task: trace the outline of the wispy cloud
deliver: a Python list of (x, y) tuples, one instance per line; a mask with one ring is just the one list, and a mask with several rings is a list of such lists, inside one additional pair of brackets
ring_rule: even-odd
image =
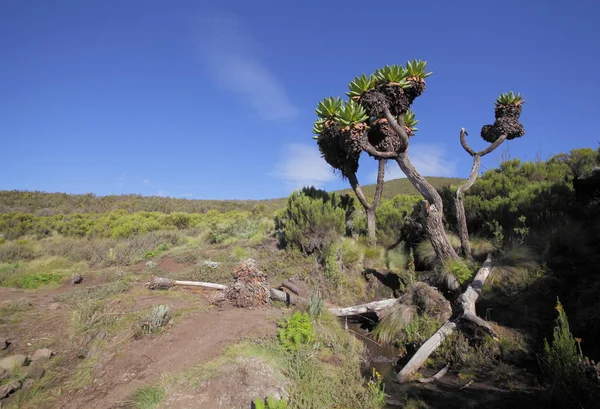
[(298, 189), (307, 186), (321, 187), (326, 183), (336, 179), (336, 177), (327, 163), (322, 159), (317, 147), (298, 143), (292, 143), (284, 146), (284, 153), (279, 162), (277, 163), (272, 175), (284, 181), (288, 189)]
[(142, 182), (144, 185), (148, 185), (150, 183), (149, 179), (143, 179)]
[(298, 116), (299, 111), (291, 102), (283, 86), (276, 76), (257, 55), (258, 48), (251, 36), (241, 25), (240, 21), (231, 15), (218, 15), (211, 18), (202, 20), (201, 41), (200, 49), (202, 57), (210, 73), (222, 87), (235, 94), (264, 120), (276, 122), (283, 122), (288, 121)]
[[(411, 144), (409, 154), (411, 160), (416, 169), (424, 176), (436, 176), (449, 177), (456, 176), (457, 165), (458, 161), (447, 157), (447, 151), (442, 145), (428, 144)], [(390, 180), (406, 177), (395, 162), (387, 164), (385, 180)], [(374, 171), (370, 178), (375, 183), (377, 175)]]
[(164, 197), (170, 197), (170, 193), (169, 191), (159, 190), (158, 190), (156, 194), (157, 196)]

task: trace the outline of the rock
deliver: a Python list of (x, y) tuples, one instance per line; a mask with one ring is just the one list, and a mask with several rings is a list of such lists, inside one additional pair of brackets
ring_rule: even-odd
[(30, 389), (35, 383), (36, 382), (32, 379), (26, 379), (23, 384), (22, 387), (24, 389)]
[(56, 302), (50, 304), (48, 304), (47, 308), (50, 310), (56, 310), (60, 308), (60, 303)]
[(83, 282), (84, 278), (81, 274), (77, 273), (76, 273), (72, 275), (71, 281), (71, 285), (74, 285), (79, 284)]
[(7, 371), (5, 369), (1, 368), (0, 369), (0, 382), (1, 382), (5, 379), (9, 377), (9, 375)]
[(0, 350), (3, 350), (7, 348), (10, 344), (10, 343), (7, 339), (0, 337)]
[(25, 376), (34, 380), (38, 380), (42, 378), (43, 377), (45, 373), (45, 369), (43, 367), (40, 362), (32, 362), (31, 365), (26, 368), (24, 372)]
[(16, 380), (14, 380), (9, 382), (4, 385), (0, 386), (0, 399), (2, 399), (6, 397), (11, 393), (17, 390), (21, 387), (21, 383)]
[(47, 348), (42, 348), (44, 349), (39, 349), (34, 352), (30, 357), (29, 359), (33, 362), (46, 360), (52, 357), (54, 354), (51, 350)]
[(21, 354), (9, 356), (1, 360), (0, 361), (0, 367), (12, 374), (13, 369), (23, 366), (26, 362), (28, 358), (24, 355)]
[(146, 267), (150, 269), (153, 269), (157, 267), (157, 263), (155, 263), (155, 262), (151, 260), (146, 263)]

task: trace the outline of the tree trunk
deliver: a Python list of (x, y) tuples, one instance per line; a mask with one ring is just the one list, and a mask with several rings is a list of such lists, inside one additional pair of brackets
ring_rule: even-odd
[(479, 168), (481, 162), (481, 158), (479, 155), (475, 154), (473, 158), (473, 164), (469, 178), (466, 183), (459, 187), (456, 192), (455, 202), (457, 219), (457, 226), (461, 242), (462, 251), (464, 256), (470, 259), (472, 258), (472, 252), (470, 244), (468, 229), (463, 200), (463, 195), (474, 183), (477, 177)]
[(367, 227), (369, 242), (374, 245), (376, 242), (376, 232), (375, 213), (381, 199), (383, 191), (385, 168), (385, 159), (378, 159), (378, 167), (377, 180), (374, 198), (372, 203), (369, 203), (362, 190), (355, 172), (347, 171), (346, 175), (355, 194), (358, 200), (365, 210), (367, 221)]
[(427, 233), (437, 257), (441, 261), (459, 258), (449, 241), (446, 234), (443, 223), (443, 205), (441, 197), (436, 190), (416, 169), (410, 160), (409, 155), (405, 152), (398, 155), (397, 161), (401, 169), (410, 181), (426, 200), (424, 208), (425, 212), (426, 226)]
[(467, 289), (458, 299), (456, 304), (460, 311), (457, 318), (453, 320), (446, 321), (439, 330), (422, 345), (403, 368), (397, 376), (397, 378), (401, 383), (409, 380), (411, 375), (420, 368), (430, 355), (440, 346), (444, 339), (454, 332), (459, 322), (464, 321), (468, 321), (480, 327), (497, 341), (497, 335), (489, 323), (477, 316), (475, 312), (475, 304), (481, 294), (484, 285), (492, 270), (492, 258), (489, 254), (486, 260), (481, 267), (472, 282)]
[(376, 227), (375, 208), (371, 207), (366, 209), (365, 210), (367, 224), (367, 228), (369, 241), (372, 245), (376, 245)]

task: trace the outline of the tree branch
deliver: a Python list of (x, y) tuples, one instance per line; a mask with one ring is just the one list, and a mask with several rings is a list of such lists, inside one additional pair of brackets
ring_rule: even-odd
[[(366, 198), (359, 183), (358, 179), (355, 172), (348, 172), (347, 177), (350, 183), (352, 188), (361, 204), (365, 209), (370, 209), (371, 207)], [(379, 181), (379, 174), (378, 176), (378, 183)]]
[(471, 156), (475, 156), (475, 151), (468, 145), (466, 141), (466, 137), (468, 134), (465, 128), (461, 128), (460, 135), (460, 141), (462, 146)]
[(456, 320), (446, 321), (416, 352), (402, 369), (397, 376), (398, 380), (402, 382), (409, 380), (411, 375), (420, 368), (427, 359), (441, 344), (444, 339), (454, 332), (457, 326), (456, 321), (469, 321), (481, 327), (497, 341), (497, 335), (489, 323), (477, 316), (475, 310), (475, 304), (482, 292), (484, 285), (492, 270), (492, 258), (489, 254), (486, 260), (478, 271), (475, 277), (464, 293), (459, 296), (456, 303), (462, 311)]
[(381, 199), (383, 191), (384, 180), (385, 170), (385, 159), (379, 159), (377, 178), (377, 182), (376, 186), (375, 195), (373, 201), (373, 207), (377, 207)]
[(404, 123), (404, 118), (400, 115), (397, 121), (386, 106), (384, 110), (384, 114), (388, 122), (394, 131), (398, 134), (401, 139), (404, 146), (408, 146), (409, 138), (404, 128), (405, 124)]
[(395, 159), (398, 155), (398, 153), (394, 152), (382, 152), (377, 150), (367, 141), (363, 148), (366, 152), (378, 159)]
[(506, 134), (503, 134), (492, 144), (485, 149), (476, 153), (479, 156), (484, 156), (489, 153), (496, 149), (496, 148), (506, 140), (507, 136)]

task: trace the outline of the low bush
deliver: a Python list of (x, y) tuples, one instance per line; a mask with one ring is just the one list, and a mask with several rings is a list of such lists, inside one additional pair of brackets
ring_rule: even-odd
[(308, 345), (315, 341), (315, 334), (308, 314), (299, 312), (295, 312), (290, 318), (280, 322), (279, 324), (278, 339), (281, 346), (289, 351), (293, 351), (297, 350), (302, 346)]

